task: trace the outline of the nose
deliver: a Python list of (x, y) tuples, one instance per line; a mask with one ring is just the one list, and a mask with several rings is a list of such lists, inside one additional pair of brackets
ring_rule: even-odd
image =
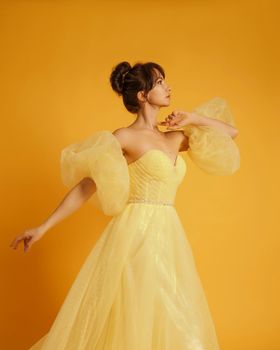
[(166, 84), (166, 86), (167, 92), (171, 92), (171, 90), (170, 86)]
[(165, 88), (168, 94), (169, 93), (170, 95), (171, 91), (171, 87), (170, 89), (169, 83), (168, 85), (166, 81), (164, 81)]

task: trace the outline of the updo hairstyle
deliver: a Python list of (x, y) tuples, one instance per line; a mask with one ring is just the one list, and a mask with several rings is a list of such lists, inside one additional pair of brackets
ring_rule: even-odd
[(144, 91), (145, 95), (154, 87), (156, 75), (155, 69), (157, 69), (162, 75), (165, 79), (165, 73), (162, 67), (158, 64), (154, 62), (141, 63), (139, 62), (132, 66), (126, 61), (123, 61), (116, 65), (112, 70), (110, 77), (110, 83), (112, 88), (118, 95), (123, 97), (123, 102), (127, 110), (132, 113), (137, 113), (140, 107), (139, 102), (137, 96), (137, 92)]

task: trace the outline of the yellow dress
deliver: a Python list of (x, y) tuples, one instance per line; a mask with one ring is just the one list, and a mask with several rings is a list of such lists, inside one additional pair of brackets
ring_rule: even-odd
[[(84, 140), (68, 146), (61, 151), (61, 171), (63, 183), (69, 187), (73, 186), (81, 179), (86, 176), (93, 178), (97, 185), (97, 190), (89, 200), (106, 214), (112, 217), (82, 266), (67, 295), (48, 333), (33, 345), (29, 350), (218, 350), (219, 347), (214, 326), (186, 234), (173, 204), (177, 190), (185, 175), (187, 167), (184, 155), (186, 154), (202, 169), (209, 174), (226, 175), (234, 173), (240, 166), (239, 149), (231, 137), (215, 128), (190, 126), (185, 129), (189, 136), (189, 150), (178, 155), (175, 164), (168, 155), (159, 149), (151, 149), (128, 166), (117, 138), (108, 130), (97, 131)], [(224, 100), (217, 97), (200, 106), (195, 110), (205, 115), (222, 120), (234, 125), (233, 118)]]

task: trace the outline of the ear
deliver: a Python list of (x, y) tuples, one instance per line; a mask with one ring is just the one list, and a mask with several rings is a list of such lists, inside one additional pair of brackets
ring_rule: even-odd
[(146, 98), (144, 94), (144, 91), (138, 91), (137, 93), (137, 97), (139, 101), (144, 102), (146, 101)]

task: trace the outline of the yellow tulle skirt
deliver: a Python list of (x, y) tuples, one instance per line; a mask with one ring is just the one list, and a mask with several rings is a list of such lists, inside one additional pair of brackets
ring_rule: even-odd
[(174, 205), (152, 205), (148, 203), (129, 203), (122, 212), (111, 219), (82, 266), (63, 303), (49, 332), (33, 345), (29, 350), (184, 350), (219, 350), (214, 326), (210, 312), (196, 268), (194, 258), (183, 227)]

